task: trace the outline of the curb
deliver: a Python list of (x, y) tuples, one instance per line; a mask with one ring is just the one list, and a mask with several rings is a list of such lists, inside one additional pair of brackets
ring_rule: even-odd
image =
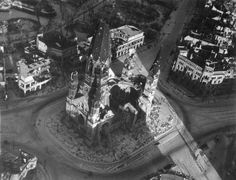
[[(71, 158), (74, 158), (78, 160), (78, 162), (74, 162), (77, 163), (73, 165), (77, 166), (80, 169), (86, 171), (93, 171), (94, 173), (105, 174), (112, 174), (124, 171), (128, 169), (129, 165), (132, 166), (133, 162), (131, 160), (140, 154), (145, 153), (143, 154), (147, 154), (145, 151), (151, 146), (153, 145), (165, 136), (172, 132), (174, 128), (174, 126), (166, 132), (162, 134), (158, 137), (158, 141), (157, 139), (150, 142), (145, 145), (140, 149), (135, 150), (129, 157), (125, 159), (121, 159), (120, 161), (110, 163), (106, 163), (90, 161), (86, 160), (74, 155), (72, 152), (68, 151), (68, 148), (64, 145), (48, 130), (46, 130), (48, 135), (52, 140), (54, 145), (59, 148), (63, 150), (66, 154), (62, 153), (64, 152), (58, 152), (63, 156), (71, 162)], [(179, 119), (178, 115), (176, 113), (169, 103), (166, 97), (164, 103), (168, 105), (171, 114), (173, 115), (174, 119), (178, 118)], [(45, 107), (44, 105), (44, 107), (37, 109), (37, 111), (35, 114), (34, 118), (36, 122), (35, 122), (37, 125), (37, 120), (39, 116), (42, 112)], [(45, 137), (40, 136), (40, 130), (37, 129), (39, 128), (35, 128), (40, 139), (44, 139)], [(87, 168), (80, 165), (79, 161), (80, 161), (87, 163)], [(45, 121), (44, 119), (43, 122), (41, 120), (41, 125), (46, 126)], [(53, 106), (53, 101), (52, 103), (48, 103), (47, 106)], [(160, 97), (164, 97), (162, 93), (160, 91)], [(98, 167), (101, 166), (107, 166), (103, 168)], [(120, 168), (118, 167), (122, 165), (125, 165)], [(139, 162), (140, 161), (142, 160), (141, 156)], [(143, 158), (145, 156), (143, 155), (142, 155)], [(88, 165), (91, 164), (93, 165)]]

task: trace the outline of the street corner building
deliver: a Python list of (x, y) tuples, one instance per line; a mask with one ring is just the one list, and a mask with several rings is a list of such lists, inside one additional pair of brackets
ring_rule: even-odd
[(111, 36), (113, 43), (113, 47), (115, 51), (116, 57), (119, 57), (129, 53), (131, 53), (143, 45), (144, 41), (144, 32), (137, 28), (133, 26), (129, 25), (125, 25), (115, 29), (111, 29)]
[(203, 17), (199, 20), (195, 20), (200, 22), (197, 26), (193, 26), (181, 39), (178, 45), (179, 54), (176, 60), (173, 64), (172, 69), (175, 72), (181, 72), (189, 77), (193, 81), (198, 81), (205, 84), (214, 85), (218, 85), (236, 78), (236, 70), (235, 68), (236, 60), (233, 54), (234, 46), (233, 39), (235, 35), (236, 23), (236, 16), (234, 10), (227, 8), (227, 3), (224, 4), (223, 9), (217, 9), (216, 2), (210, 0), (205, 3), (204, 12), (208, 14), (207, 17)]
[(43, 85), (44, 85), (50, 81), (51, 80), (51, 76), (50, 71), (49, 72), (51, 60), (48, 58), (39, 57), (38, 55), (34, 54), (32, 54), (32, 55), (28, 57), (17, 62), (19, 78), (18, 76), (18, 85), (21, 90), (23, 90), (24, 94), (25, 94), (28, 92), (35, 91), (41, 89)]

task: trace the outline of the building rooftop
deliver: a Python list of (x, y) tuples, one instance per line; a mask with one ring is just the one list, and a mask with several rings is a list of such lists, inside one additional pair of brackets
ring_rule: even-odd
[[(192, 23), (189, 31), (187, 36), (184, 36), (183, 44), (179, 50), (184, 49), (186, 46), (188, 50), (187, 58), (194, 63), (200, 67), (204, 69), (206, 65), (212, 67), (216, 71), (224, 71), (229, 69), (230, 67), (226, 59), (229, 57), (228, 46), (231, 46), (232, 35), (232, 26), (230, 23), (231, 17), (223, 6), (224, 2), (218, 1), (209, 1), (210, 5), (206, 9), (205, 7), (203, 11), (204, 16), (200, 16), (194, 19)], [(193, 44), (188, 42), (194, 42)]]
[(122, 75), (122, 71), (124, 66), (124, 63), (118, 60), (116, 60), (112, 62), (110, 66), (111, 70), (113, 71), (116, 76), (120, 77)]
[(21, 158), (20, 157), (10, 153), (6, 152), (4, 152), (0, 157), (1, 162), (0, 165), (0, 172), (8, 172), (12, 174), (15, 174), (20, 172), (20, 167), (24, 164)]
[(219, 51), (219, 47), (218, 46), (214, 46), (206, 45), (201, 47), (202, 51), (205, 51), (218, 53)]
[(143, 32), (139, 29), (133, 26), (129, 25), (126, 25), (122, 26), (116, 29), (119, 30), (125, 34), (129, 37), (135, 36), (136, 35), (141, 33)]
[(93, 38), (91, 43), (92, 47), (91, 49), (91, 53), (94, 59), (95, 60), (101, 59), (100, 60), (105, 62), (107, 59), (111, 57), (111, 50), (110, 33), (108, 25), (104, 22), (101, 21), (99, 25), (99, 27)]
[(36, 55), (31, 54), (30, 56), (26, 56), (24, 57), (24, 61), (21, 62), (27, 65), (29, 69), (36, 69), (36, 68), (50, 64), (50, 59), (46, 58), (40, 57)]
[(225, 6), (224, 5), (224, 1), (212, 1), (212, 5), (219, 11), (221, 11), (226, 12), (227, 10)]
[(75, 46), (77, 45), (76, 41), (70, 40), (64, 36), (59, 32), (57, 31), (51, 31), (53, 32), (46, 33), (41, 36), (38, 36), (39, 40), (43, 41), (46, 45), (50, 47), (55, 48), (62, 50), (70, 47)]
[(22, 77), (28, 82), (33, 81), (33, 77), (29, 76), (28, 75), (32, 73), (36, 70), (36, 71), (40, 69), (38, 68), (46, 67), (51, 63), (50, 59), (48, 59), (40, 58), (40, 59), (34, 62), (30, 61), (32, 62), (27, 62), (27, 60), (23, 59), (21, 59), (21, 60), (17, 62), (17, 66), (19, 67), (19, 72), (21, 76)]
[(0, 21), (0, 26), (4, 25), (8, 25), (8, 21)]
[[(8, 178), (13, 180), (14, 178), (19, 179), (19, 174), (21, 174), (25, 169), (27, 170), (35, 168), (37, 163), (37, 157), (35, 157), (28, 153), (19, 149), (19, 152), (17, 153), (11, 150), (11, 152), (7, 151), (3, 151), (1, 155), (0, 156), (0, 176), (4, 178), (3, 179)], [(28, 172), (23, 172), (26, 173), (26, 174), (23, 175), (27, 175), (27, 173)]]
[(46, 58), (47, 56), (42, 51), (38, 50), (38, 49), (35, 44), (26, 44), (28, 45), (24, 48), (25, 56), (30, 56), (28, 57), (35, 55), (39, 56), (40, 57)]
[(204, 13), (203, 12), (204, 16), (202, 16), (194, 18), (192, 22), (191, 23), (191, 36), (199, 39), (204, 40), (208, 42), (214, 43), (215, 34), (220, 33), (220, 31), (218, 31), (216, 27), (220, 26), (221, 27), (223, 28), (226, 27), (232, 28), (232, 24), (230, 24), (230, 20), (231, 18), (229, 14), (225, 13), (222, 14), (215, 10), (215, 6), (214, 8), (207, 8), (203, 9)]
[[(217, 44), (217, 40), (215, 40), (215, 36), (214, 34), (204, 33), (206, 32), (202, 33), (198, 33), (198, 31), (194, 32), (192, 32), (190, 33), (190, 37), (195, 38), (200, 40), (205, 41), (212, 44)], [(187, 36), (186, 37), (187, 39)]]
[(224, 60), (224, 56), (218, 53), (219, 49), (218, 47), (214, 46), (202, 46), (199, 50), (199, 52), (195, 52), (193, 48), (192, 48), (189, 50), (187, 58), (188, 58), (194, 63), (204, 69), (205, 65), (206, 67), (206, 62), (209, 62), (209, 66), (214, 68), (215, 71), (219, 71), (226, 70), (229, 68), (228, 63)]
[(29, 52), (31, 53), (26, 53), (21, 57), (24, 59), (25, 59), (27, 64), (33, 64), (31, 63), (42, 61), (43, 59), (47, 59), (47, 57), (43, 55), (42, 57), (41, 54), (36, 52)]

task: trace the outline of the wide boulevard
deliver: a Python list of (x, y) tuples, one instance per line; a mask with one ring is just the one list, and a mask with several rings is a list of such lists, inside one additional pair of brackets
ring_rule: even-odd
[[(53, 94), (40, 97), (28, 98), (23, 101), (10, 101), (1, 105), (1, 112), (0, 116), (1, 126), (1, 132), (2, 140), (6, 140), (16, 147), (23, 148), (34, 154), (39, 158), (40, 162), (48, 174), (47, 179), (58, 180), (96, 179), (97, 180), (119, 179), (136, 180), (165, 166), (168, 161), (157, 148), (153, 159), (137, 168), (128, 170), (119, 174), (103, 176), (105, 175), (96, 175), (90, 172), (82, 172), (73, 166), (73, 164), (63, 154), (63, 150), (56, 148), (51, 144), (44, 141), (39, 137), (35, 128), (35, 117), (38, 111), (47, 105), (52, 103), (64, 105), (65, 101), (65, 97), (67, 93), (67, 89), (62, 89), (62, 90)], [(233, 98), (221, 103), (219, 101), (214, 104), (209, 104), (205, 103), (202, 105), (190, 103), (188, 101), (180, 100), (173, 95), (171, 91), (168, 92), (171, 102), (183, 119), (184, 122), (195, 137), (197, 136), (223, 126), (233, 124), (233, 118), (235, 121), (235, 99)], [(173, 48), (175, 48), (176, 42), (182, 31), (184, 24), (188, 22), (192, 12), (192, 7), (195, 1), (186, 0), (182, 0), (179, 7), (164, 26), (162, 32), (162, 36), (154, 46), (146, 51), (140, 52), (140, 56), (145, 56), (145, 54), (150, 54), (145, 57), (153, 56), (152, 58), (156, 56), (157, 52), (161, 49), (161, 62), (163, 77), (165, 77), (170, 64), (169, 59), (170, 53)], [(163, 85), (162, 90), (165, 92), (168, 85)], [(163, 80), (162, 84), (165, 84)]]

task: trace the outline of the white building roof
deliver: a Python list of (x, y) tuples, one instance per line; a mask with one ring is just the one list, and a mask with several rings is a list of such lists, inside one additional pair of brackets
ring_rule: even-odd
[(142, 33), (144, 32), (139, 29), (133, 26), (129, 25), (126, 25), (122, 26), (116, 29), (121, 31), (130, 37), (134, 36), (138, 34)]
[(28, 67), (31, 71), (31, 69), (36, 69), (43, 66), (48, 65), (50, 64), (50, 60), (49, 59), (39, 58), (39, 61), (38, 62), (34, 62), (34, 63), (28, 65)]
[(28, 73), (30, 73), (30, 71), (33, 71), (38, 69), (44, 66), (44, 67), (49, 65), (51, 61), (49, 60), (51, 59), (38, 58), (38, 61), (34, 62), (30, 64), (27, 64), (26, 60), (24, 59), (23, 59), (19, 61), (18, 62), (19, 72), (20, 74), (18, 75), (23, 76), (26, 77), (24, 78), (28, 77)]
[(26, 76), (28, 77), (21, 76), (21, 80), (25, 82), (26, 83), (33, 82), (34, 81), (33, 76)]
[(13, 174), (12, 176), (11, 174), (10, 180), (20, 180), (20, 175), (18, 174)]

